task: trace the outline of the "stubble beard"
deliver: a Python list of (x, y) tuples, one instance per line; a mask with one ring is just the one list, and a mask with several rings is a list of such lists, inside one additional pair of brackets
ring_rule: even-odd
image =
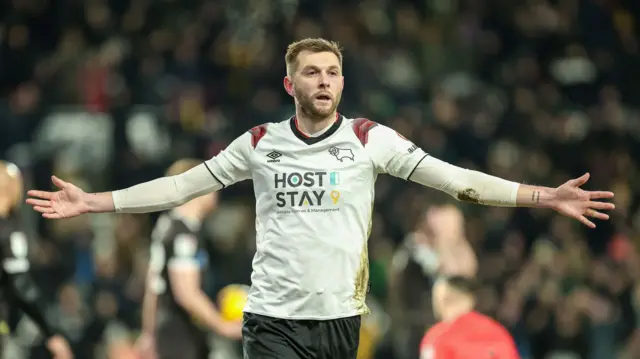
[(305, 95), (296, 97), (301, 111), (306, 116), (313, 121), (322, 121), (326, 119), (330, 116), (335, 112), (337, 107), (340, 102), (341, 94), (338, 94), (336, 98), (332, 99), (332, 105), (326, 108), (319, 108), (314, 104), (314, 100), (312, 95)]

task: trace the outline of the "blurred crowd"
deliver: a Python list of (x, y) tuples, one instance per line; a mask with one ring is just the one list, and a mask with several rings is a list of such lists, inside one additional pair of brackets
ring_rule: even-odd
[[(340, 42), (345, 50), (345, 89), (340, 110), (348, 117), (363, 116), (392, 127), (436, 157), (464, 167), (531, 184), (556, 186), (587, 171), (592, 175), (588, 187), (614, 190), (617, 209), (610, 220), (589, 231), (548, 211), (464, 206), (469, 241), (477, 252), (483, 289), (478, 294), (478, 309), (493, 316), (509, 327), (524, 358), (640, 358), (640, 283), (638, 157), (640, 153), (640, 113), (633, 105), (640, 102), (640, 3), (633, 0), (324, 0), (249, 0), (245, 1), (163, 0), (14, 0), (0, 2), (0, 157), (15, 162), (24, 170), (28, 188), (50, 188), (49, 177), (53, 172), (91, 192), (115, 189), (158, 177), (172, 161), (187, 156), (205, 158), (215, 155), (237, 136), (258, 123), (282, 121), (294, 113), (293, 103), (282, 89), (286, 45), (295, 39), (323, 36)], [(21, 217), (32, 237), (34, 276), (52, 300), (48, 315), (63, 327), (79, 358), (126, 358), (137, 329), (151, 228), (157, 215), (101, 215), (61, 221), (43, 221), (26, 208)], [(421, 230), (422, 214), (436, 192), (392, 178), (378, 178), (375, 215), (370, 243), (372, 316), (365, 322), (361, 357), (417, 359), (418, 340), (434, 320), (428, 304), (431, 280), (429, 242), (415, 241), (410, 234)], [(213, 296), (228, 283), (248, 283), (254, 249), (252, 184), (244, 182), (222, 192), (220, 207), (204, 227), (210, 243), (212, 278), (207, 291)], [(12, 358), (44, 357), (29, 322), (15, 318)]]

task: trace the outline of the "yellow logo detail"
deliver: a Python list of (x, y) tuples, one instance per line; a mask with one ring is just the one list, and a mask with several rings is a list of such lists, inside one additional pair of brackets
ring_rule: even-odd
[(340, 197), (340, 192), (336, 190), (332, 190), (330, 193), (330, 196), (334, 204), (338, 204), (337, 203)]

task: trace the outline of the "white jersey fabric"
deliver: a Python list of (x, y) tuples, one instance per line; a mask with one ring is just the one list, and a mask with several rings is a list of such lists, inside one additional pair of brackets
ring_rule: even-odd
[(332, 319), (369, 313), (365, 300), (369, 283), (367, 242), (371, 225), (374, 196), (374, 185), (378, 174), (386, 173), (406, 180), (427, 155), (418, 147), (389, 128), (364, 119), (350, 119), (339, 115), (336, 121), (327, 131), (316, 137), (308, 137), (297, 129), (295, 119), (259, 126), (239, 137), (217, 156), (205, 162), (213, 180), (225, 187), (246, 179), (253, 179), (256, 201), (257, 250), (253, 262), (252, 284), (245, 312), (286, 319)]

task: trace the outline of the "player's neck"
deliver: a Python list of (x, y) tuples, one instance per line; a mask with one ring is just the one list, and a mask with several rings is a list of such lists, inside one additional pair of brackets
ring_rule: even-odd
[(474, 304), (473, 301), (465, 301), (458, 303), (453, 303), (442, 310), (441, 317), (442, 321), (447, 322), (452, 322), (464, 315), (472, 311), (473, 311)]
[(326, 118), (319, 121), (317, 120), (311, 120), (300, 111), (296, 111), (296, 125), (298, 130), (308, 135), (313, 135), (327, 128), (333, 124), (337, 118), (337, 113), (335, 112)]

